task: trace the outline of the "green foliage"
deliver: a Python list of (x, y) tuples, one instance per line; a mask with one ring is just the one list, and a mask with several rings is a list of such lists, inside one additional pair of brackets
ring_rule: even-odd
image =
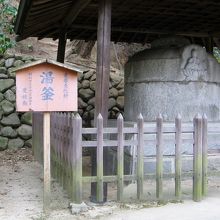
[(216, 47), (214, 49), (214, 55), (218, 62), (220, 63), (220, 49)]
[(17, 8), (12, 5), (9, 0), (0, 0), (0, 55), (4, 54), (4, 53), (7, 49), (12, 47), (15, 43), (14, 38), (14, 31), (13, 31), (15, 19), (17, 12)]

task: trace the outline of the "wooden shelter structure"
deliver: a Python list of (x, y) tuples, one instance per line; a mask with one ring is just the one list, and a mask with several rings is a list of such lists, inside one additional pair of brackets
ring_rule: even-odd
[(163, 35), (176, 35), (185, 36), (195, 43), (205, 46), (209, 52), (212, 52), (213, 46), (220, 46), (220, 19), (219, 15), (220, 9), (220, 0), (21, 0), (15, 26), (18, 41), (31, 37), (59, 39), (57, 61), (64, 62), (66, 40), (82, 39), (86, 41), (97, 40), (96, 103), (95, 119), (100, 112), (104, 119), (104, 126), (107, 122), (110, 62), (110, 41), (118, 42), (137, 43), (150, 43), (155, 39), (159, 38)]
[(196, 43), (205, 46), (210, 53), (212, 50), (213, 46), (220, 46), (220, 19), (219, 15), (220, 7), (220, 2), (216, 0), (128, 0), (21, 0), (15, 26), (15, 31), (17, 35), (17, 40), (22, 40), (28, 37), (48, 38), (59, 39), (57, 60), (63, 63), (65, 54), (65, 48), (66, 38), (71, 40), (78, 39), (89, 41), (97, 39), (98, 44), (97, 61), (96, 105), (96, 115), (101, 112), (106, 122), (107, 118), (108, 106), (107, 104), (108, 96), (108, 86), (110, 66), (110, 40), (115, 42), (140, 43), (151, 43), (154, 39), (159, 38), (163, 35), (178, 35), (185, 36), (190, 39), (192, 43)]

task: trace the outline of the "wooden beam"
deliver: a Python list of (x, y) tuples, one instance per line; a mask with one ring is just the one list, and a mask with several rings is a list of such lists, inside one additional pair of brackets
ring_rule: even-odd
[[(183, 36), (201, 37), (219, 36), (220, 36), (220, 33), (218, 32), (209, 33), (207, 32), (185, 32), (171, 31), (167, 31), (148, 29), (142, 28), (138, 29), (134, 28), (114, 27), (111, 28), (112, 32), (132, 33), (147, 34), (171, 34)], [(90, 25), (79, 25), (73, 24), (72, 26), (71, 24), (71, 29), (67, 31), (69, 32), (74, 30), (72, 29), (82, 29), (90, 30), (94, 30), (98, 29), (94, 26)]]
[(104, 126), (107, 126), (108, 111), (109, 85), (110, 65), (110, 47), (111, 39), (110, 41), (111, 35), (111, 0), (99, 0), (99, 11), (98, 20), (97, 43), (97, 70), (96, 75), (97, 73), (96, 82), (96, 87), (95, 110), (95, 118), (97, 118), (98, 114), (101, 113), (103, 120)]
[(69, 27), (74, 21), (82, 10), (92, 1), (90, 0), (77, 0), (70, 9), (69, 12), (65, 16), (62, 22), (62, 27), (65, 28)]
[(58, 46), (57, 57), (57, 61), (63, 63), (64, 63), (65, 58), (65, 54), (66, 40), (66, 34), (65, 32), (61, 32), (60, 34)]

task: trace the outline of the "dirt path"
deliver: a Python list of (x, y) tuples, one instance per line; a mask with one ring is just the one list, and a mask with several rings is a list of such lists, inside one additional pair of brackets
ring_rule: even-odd
[[(68, 220), (77, 219), (82, 220), (86, 219), (117, 220), (131, 220), (135, 219), (142, 220), (194, 220), (220, 220), (220, 178), (211, 178), (209, 181), (209, 197), (199, 203), (192, 202), (190, 199), (178, 204), (171, 203), (158, 207), (158, 203), (127, 204), (123, 204), (112, 202), (107, 203), (105, 206), (97, 206), (88, 203), (88, 210), (85, 212), (75, 216), (70, 213), (69, 204), (67, 197), (57, 185), (54, 181), (52, 184), (52, 201), (50, 214), (46, 216), (42, 213), (42, 188), (43, 190), (42, 168), (38, 163), (33, 160), (30, 149), (23, 149), (18, 152), (0, 152), (0, 220), (24, 220), (28, 219), (35, 220)], [(132, 195), (132, 191), (135, 191), (135, 185), (130, 184), (124, 191), (130, 196)], [(187, 180), (184, 184), (188, 184)]]

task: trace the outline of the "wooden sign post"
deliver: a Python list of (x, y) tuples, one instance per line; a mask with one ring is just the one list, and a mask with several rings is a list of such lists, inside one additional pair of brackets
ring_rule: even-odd
[(78, 106), (77, 105), (78, 96), (77, 95), (77, 73), (81, 71), (77, 68), (50, 60), (41, 60), (23, 66), (15, 70), (16, 72), (16, 105), (17, 111), (21, 112), (34, 111), (44, 112), (43, 128), (44, 142), (43, 150), (44, 154), (44, 193), (43, 195), (44, 211), (48, 211), (50, 204), (50, 197), (51, 191), (50, 187), (51, 183), (50, 154), (50, 112), (61, 111), (77, 111)]

